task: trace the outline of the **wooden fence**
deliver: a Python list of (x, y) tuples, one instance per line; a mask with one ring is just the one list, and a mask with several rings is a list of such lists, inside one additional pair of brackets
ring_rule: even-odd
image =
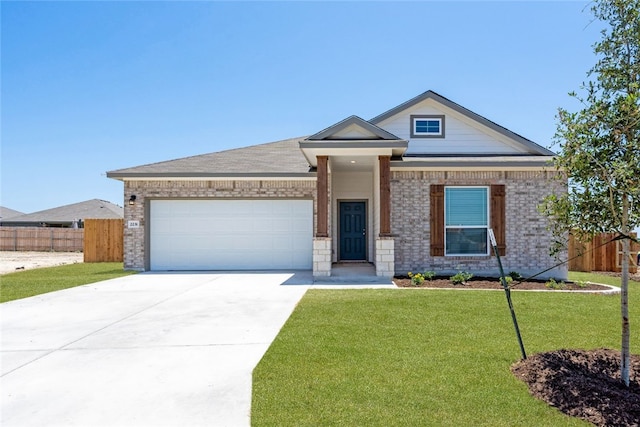
[[(570, 236), (568, 253), (569, 259), (569, 270), (586, 272), (595, 271), (600, 271), (621, 272), (622, 256), (622, 241), (609, 242), (617, 235), (610, 233), (603, 233), (594, 237), (591, 241), (584, 243), (577, 241), (574, 236)], [(640, 244), (631, 241), (631, 253), (629, 261), (629, 270), (633, 273), (637, 272), (638, 267), (637, 262), (637, 255), (640, 250)], [(635, 233), (631, 233), (632, 237), (636, 237)]]
[(84, 262), (123, 262), (123, 233), (124, 221), (120, 219), (84, 219), (84, 228), (79, 229), (46, 227), (10, 227), (6, 226), (0, 227), (0, 251), (42, 251), (65, 252), (84, 252)]
[(84, 224), (85, 235), (84, 242), (84, 262), (123, 262), (123, 233), (124, 221), (121, 219), (85, 219)]
[(84, 229), (60, 228), (36, 227), (6, 227), (4, 226), (0, 228), (0, 250), (5, 251), (45, 251), (68, 252), (78, 252), (83, 250), (83, 241)]

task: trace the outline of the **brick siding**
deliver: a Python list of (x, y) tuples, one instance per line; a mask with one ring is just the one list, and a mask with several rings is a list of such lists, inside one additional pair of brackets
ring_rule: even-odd
[[(530, 275), (555, 265), (558, 261), (548, 253), (553, 239), (547, 228), (548, 220), (538, 212), (537, 207), (545, 196), (552, 193), (566, 192), (566, 181), (551, 179), (557, 173), (550, 171), (486, 171), (431, 172), (427, 171), (392, 171), (391, 181), (392, 233), (395, 237), (395, 274), (405, 274), (409, 271), (432, 270), (439, 274), (450, 274), (462, 270), (469, 271), (477, 275), (496, 275), (498, 271), (497, 262), (493, 256), (465, 257), (456, 256), (430, 257), (430, 236), (429, 221), (431, 184), (458, 185), (481, 185), (504, 184), (506, 195), (506, 256), (501, 257), (505, 272), (516, 271), (524, 275)], [(566, 278), (567, 268), (563, 266), (548, 273), (542, 277)]]
[[(553, 239), (547, 228), (547, 219), (538, 212), (537, 207), (543, 198), (552, 192), (559, 193), (566, 191), (566, 182), (551, 179), (555, 172), (525, 172), (477, 171), (463, 172), (391, 171), (391, 221), (394, 244), (395, 274), (404, 274), (408, 271), (433, 270), (440, 274), (448, 274), (463, 270), (469, 271), (477, 275), (496, 275), (497, 263), (493, 256), (467, 257), (431, 257), (429, 221), (431, 184), (458, 185), (481, 185), (504, 184), (506, 191), (506, 256), (501, 259), (506, 271), (516, 271), (524, 275), (536, 273), (555, 264), (557, 260), (548, 254)], [(132, 206), (125, 204), (124, 263), (126, 269), (144, 270), (147, 245), (145, 241), (147, 222), (145, 206), (150, 199), (222, 199), (227, 198), (314, 199), (314, 234), (317, 214), (316, 191), (316, 182), (311, 180), (270, 180), (204, 181), (196, 180), (154, 181), (125, 181), (125, 202), (132, 195), (136, 195), (136, 203)], [(546, 275), (561, 278), (566, 277), (566, 265)], [(125, 226), (130, 219), (140, 221), (140, 228), (129, 229)]]
[[(315, 217), (317, 211), (316, 194), (316, 180), (227, 180), (221, 181), (177, 180), (175, 181), (125, 181), (125, 189), (124, 200), (128, 201), (131, 195), (136, 195), (136, 203), (132, 206), (125, 203), (124, 217), (125, 221), (124, 240), (124, 267), (127, 269), (144, 270), (146, 251), (148, 247), (145, 241), (145, 230), (148, 225), (145, 216), (145, 206), (150, 199), (222, 199), (226, 198), (247, 199), (257, 198), (274, 199), (314, 199), (314, 228), (316, 223)], [(129, 220), (135, 220), (140, 221), (140, 228), (130, 229), (126, 227)]]

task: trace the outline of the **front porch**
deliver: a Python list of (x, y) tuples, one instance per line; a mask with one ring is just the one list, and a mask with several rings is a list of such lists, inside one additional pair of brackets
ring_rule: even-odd
[(361, 151), (356, 154), (320, 155), (316, 157), (317, 183), (317, 207), (315, 228), (316, 232), (313, 241), (313, 277), (328, 277), (334, 275), (335, 263), (356, 262), (368, 262), (375, 268), (375, 276), (391, 278), (394, 274), (394, 239), (391, 234), (390, 199), (390, 155), (365, 155)]
[(390, 213), (390, 155), (365, 155), (359, 150), (358, 154), (324, 155), (317, 156), (317, 200), (316, 233), (313, 243), (313, 277), (332, 277), (332, 263), (350, 261), (371, 262), (375, 267), (376, 276), (391, 278), (394, 274), (394, 241), (391, 234)]
[[(338, 254), (333, 249), (333, 238), (329, 237), (319, 237), (315, 236), (313, 240), (313, 278), (326, 277), (351, 271), (357, 271), (353, 265), (349, 266), (349, 263), (343, 264), (338, 259)], [(394, 249), (394, 239), (390, 236), (382, 237), (378, 236), (375, 240), (374, 253), (372, 257), (374, 261), (370, 264), (376, 276), (388, 278), (392, 278), (395, 274)], [(336, 265), (342, 266), (342, 269), (336, 270)]]
[(376, 273), (376, 268), (373, 263), (365, 262), (349, 262), (345, 263), (339, 262), (337, 263), (332, 263), (331, 272), (331, 276), (318, 276), (313, 279), (315, 285), (379, 285), (391, 285), (395, 286), (392, 281), (393, 277), (378, 276)]
[(390, 163), (392, 157), (401, 157), (407, 149), (408, 142), (356, 116), (352, 116), (300, 142), (300, 148), (311, 166), (317, 173), (316, 197), (315, 234), (313, 242), (313, 277), (331, 277), (334, 263), (348, 261), (372, 262), (377, 277), (394, 277), (394, 241), (391, 231)]

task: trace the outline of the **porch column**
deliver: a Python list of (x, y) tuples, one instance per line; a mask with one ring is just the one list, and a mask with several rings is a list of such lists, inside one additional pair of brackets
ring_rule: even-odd
[(317, 218), (316, 237), (328, 237), (328, 160), (328, 156), (317, 156)]
[(380, 237), (391, 237), (391, 226), (390, 211), (391, 207), (390, 198), (390, 156), (379, 156), (380, 176)]
[(380, 190), (380, 210), (379, 214), (380, 218), (380, 230), (379, 235), (376, 239), (375, 253), (376, 275), (379, 276), (392, 278), (394, 276), (395, 264), (395, 253), (394, 240), (391, 234), (391, 222), (390, 213), (391, 209), (390, 190), (390, 156), (379, 156), (379, 174), (380, 180), (379, 184)]
[(317, 203), (316, 232), (313, 241), (313, 277), (331, 276), (331, 264), (332, 256), (331, 239), (328, 232), (328, 156), (317, 156), (317, 180), (316, 193)]

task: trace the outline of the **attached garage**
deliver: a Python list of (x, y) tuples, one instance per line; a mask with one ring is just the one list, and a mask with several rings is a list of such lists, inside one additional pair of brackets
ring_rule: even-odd
[(313, 209), (313, 200), (217, 200), (150, 200), (149, 254), (150, 270), (251, 270), (312, 269)]

